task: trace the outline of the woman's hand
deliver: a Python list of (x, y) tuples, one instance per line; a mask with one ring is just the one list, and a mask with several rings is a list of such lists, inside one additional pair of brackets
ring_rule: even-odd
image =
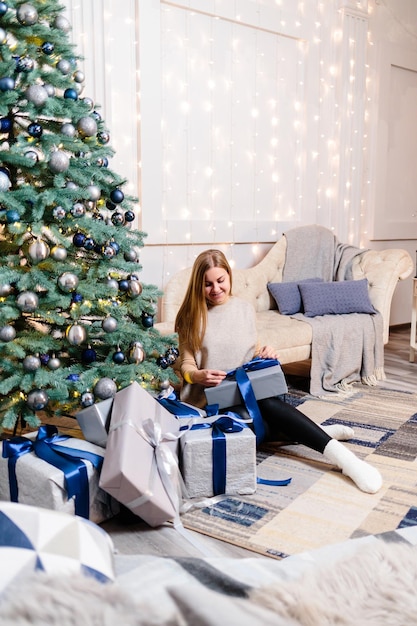
[(198, 383), (205, 386), (212, 387), (217, 385), (221, 383), (226, 376), (226, 372), (220, 370), (204, 369), (193, 371), (192, 375), (193, 383)]
[(279, 356), (275, 350), (275, 349), (270, 346), (266, 345), (268, 346), (263, 346), (259, 351), (257, 355), (258, 357), (266, 359), (272, 359), (279, 360)]

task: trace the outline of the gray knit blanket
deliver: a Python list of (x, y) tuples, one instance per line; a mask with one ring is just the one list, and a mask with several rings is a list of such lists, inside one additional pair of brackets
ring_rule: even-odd
[[(379, 380), (384, 379), (383, 319), (380, 313), (362, 314), (356, 313), (308, 317), (298, 312), (294, 317), (310, 324), (313, 332), (311, 358), (311, 371), (310, 394), (320, 397), (349, 392), (353, 383), (360, 382), (369, 385), (377, 385)], [(318, 225), (312, 225), (292, 229), (284, 233), (287, 241), (286, 259), (283, 271), (283, 283), (318, 277), (326, 281), (352, 280), (352, 260), (365, 251), (353, 246), (340, 243), (331, 231)]]

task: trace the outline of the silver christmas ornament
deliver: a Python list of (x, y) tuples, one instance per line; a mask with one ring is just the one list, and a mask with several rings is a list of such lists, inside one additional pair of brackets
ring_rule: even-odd
[(63, 75), (67, 75), (70, 73), (71, 69), (71, 64), (68, 60), (64, 59), (61, 59), (57, 64), (57, 68)]
[(0, 171), (0, 192), (4, 192), (8, 191), (11, 186), (11, 182), (8, 176), (5, 172)]
[(75, 126), (73, 124), (69, 123), (64, 123), (61, 127), (61, 133), (66, 136), (71, 138), (75, 136), (76, 130)]
[(142, 343), (138, 342), (132, 342), (129, 347), (128, 358), (129, 362), (132, 363), (138, 364), (142, 363), (145, 358), (145, 354)]
[(61, 364), (61, 362), (54, 354), (49, 360), (47, 366), (50, 370), (54, 371), (60, 368)]
[(104, 245), (102, 251), (103, 256), (109, 259), (113, 258), (116, 254), (116, 253), (115, 249), (112, 246), (108, 245)]
[(115, 279), (109, 278), (107, 281), (107, 287), (112, 290), (118, 291), (119, 287), (118, 281)]
[(75, 217), (81, 217), (86, 214), (86, 210), (85, 205), (80, 202), (76, 202), (70, 210), (71, 214)]
[(169, 389), (170, 385), (170, 382), (167, 378), (166, 380), (160, 381), (160, 382), (159, 386), (161, 390), (164, 390)]
[(78, 186), (74, 181), (68, 180), (65, 185), (66, 188), (69, 189), (78, 189)]
[(12, 291), (12, 287), (10, 284), (4, 283), (5, 284), (0, 284), (0, 297), (7, 297)]
[(89, 192), (89, 197), (91, 201), (98, 201), (101, 196), (101, 189), (96, 185), (89, 185), (87, 188), (88, 194)]
[(47, 91), (44, 86), (38, 85), (32, 85), (28, 87), (25, 93), (27, 100), (34, 104), (34, 105), (39, 107), (43, 105), (47, 100), (49, 96)]
[(85, 408), (86, 408), (93, 405), (95, 401), (93, 393), (90, 392), (86, 392), (82, 394), (81, 399), (81, 405)]
[(7, 35), (6, 31), (2, 28), (0, 28), (0, 44), (4, 44), (5, 43), (7, 39)]
[(40, 358), (34, 355), (29, 355), (24, 358), (23, 363), (23, 367), (26, 371), (31, 372), (38, 370), (41, 366), (41, 363)]
[(0, 340), (4, 342), (8, 342), (14, 340), (16, 336), (16, 332), (14, 327), (10, 325), (6, 325), (0, 328)]
[(80, 135), (84, 137), (90, 137), (94, 136), (97, 132), (97, 122), (91, 117), (88, 116), (80, 118), (77, 124), (77, 129)]
[(27, 313), (34, 312), (38, 308), (39, 302), (38, 296), (34, 292), (30, 291), (24, 291), (19, 294), (16, 300), (16, 304), (21, 311)]
[(95, 397), (102, 399), (102, 400), (114, 397), (117, 391), (117, 387), (115, 382), (111, 378), (105, 377), (98, 381), (94, 387), (94, 393)]
[(68, 155), (64, 152), (60, 150), (56, 150), (51, 154), (48, 165), (50, 170), (54, 173), (60, 173), (64, 172), (68, 169), (70, 161)]
[(30, 244), (28, 251), (31, 258), (34, 264), (36, 264), (44, 260), (48, 257), (50, 253), (50, 249), (48, 245), (41, 239), (37, 239), (37, 240)]
[(82, 325), (78, 324), (74, 324), (66, 328), (66, 335), (68, 342), (72, 345), (80, 345), (87, 340), (87, 334), (86, 330)]
[(27, 149), (24, 153), (25, 158), (26, 158), (36, 163), (39, 161), (39, 153), (36, 151), (32, 149), (28, 150)]
[(69, 21), (62, 15), (58, 15), (55, 19), (53, 23), (53, 26), (58, 29), (65, 31), (63, 32), (68, 32), (71, 30), (71, 26)]
[(83, 99), (84, 104), (86, 104), (89, 108), (91, 111), (94, 107), (94, 103), (92, 99), (88, 97), (84, 98)]
[(137, 280), (130, 280), (129, 282), (128, 293), (131, 298), (135, 298), (139, 296), (142, 292), (142, 284)]
[(18, 20), (22, 25), (29, 26), (34, 25), (38, 20), (38, 13), (35, 7), (28, 3), (22, 3), (18, 8), (16, 12), (16, 16)]
[(111, 316), (107, 316), (102, 322), (102, 327), (105, 332), (109, 333), (114, 332), (117, 328), (118, 324), (117, 320), (113, 317)]
[(51, 249), (51, 253), (50, 254), (53, 259), (57, 261), (64, 261), (67, 257), (67, 250), (64, 248), (60, 246), (56, 245)]
[(44, 84), (43, 86), (47, 93), (49, 97), (53, 97), (55, 94), (55, 89), (53, 85), (49, 84)]
[(74, 274), (70, 272), (65, 272), (58, 278), (58, 282), (60, 289), (66, 293), (70, 293), (76, 290), (79, 283), (78, 277)]
[(137, 254), (135, 250), (134, 249), (130, 249), (124, 253), (124, 259), (129, 262), (133, 262), (137, 260)]
[(40, 389), (34, 389), (28, 393), (26, 402), (30, 409), (34, 411), (43, 410), (47, 405), (49, 401), (48, 394), (44, 390)]
[(60, 220), (66, 217), (66, 213), (65, 209), (61, 206), (56, 206), (53, 210), (53, 215), (55, 219), (59, 219)]
[(75, 71), (73, 77), (75, 81), (75, 82), (80, 83), (84, 82), (85, 78), (85, 77), (84, 73), (80, 70), (76, 70), (78, 71)]

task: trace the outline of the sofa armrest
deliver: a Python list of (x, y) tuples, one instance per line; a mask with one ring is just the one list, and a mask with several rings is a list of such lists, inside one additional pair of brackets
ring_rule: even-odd
[(388, 343), (391, 304), (395, 288), (399, 280), (404, 280), (413, 272), (413, 262), (411, 257), (408, 252), (402, 249), (388, 249), (379, 251), (373, 250), (368, 250), (354, 259), (352, 266), (353, 278), (356, 279), (367, 278), (369, 285), (369, 293), (371, 301), (374, 306), (383, 316), (384, 330), (384, 344)]

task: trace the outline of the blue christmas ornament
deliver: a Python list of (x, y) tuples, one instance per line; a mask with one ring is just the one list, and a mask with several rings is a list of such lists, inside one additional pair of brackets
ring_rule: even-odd
[(84, 349), (82, 352), (82, 361), (86, 364), (90, 364), (96, 361), (97, 358), (97, 354), (95, 350), (89, 347), (89, 348)]
[(43, 130), (42, 126), (40, 124), (36, 123), (31, 123), (28, 127), (27, 129), (30, 136), (35, 138), (39, 138), (42, 136)]
[(67, 380), (71, 382), (76, 382), (80, 380), (80, 375), (75, 373), (67, 376)]
[(118, 284), (119, 284), (119, 289), (122, 291), (127, 292), (129, 288), (129, 281), (124, 279), (122, 280), (120, 280)]
[(115, 364), (122, 364), (124, 361), (125, 360), (125, 356), (123, 352), (119, 350), (113, 354), (112, 359)]
[(80, 248), (84, 246), (84, 243), (86, 239), (86, 237), (83, 233), (79, 232), (73, 236), (73, 243), (76, 247), (80, 247)]
[(54, 51), (54, 44), (50, 42), (44, 42), (41, 47), (43, 53), (47, 55), (51, 55)]
[(0, 132), (9, 132), (12, 127), (12, 120), (9, 118), (5, 117), (0, 119)]
[(39, 357), (42, 365), (46, 366), (48, 363), (50, 359), (50, 355), (48, 354), (41, 354)]
[(112, 203), (114, 202), (107, 201), (106, 204), (106, 208), (111, 211), (114, 211), (116, 208), (116, 204)]
[(81, 294), (77, 293), (73, 293), (71, 300), (74, 303), (79, 303), (83, 301), (83, 297)]
[(87, 237), (85, 240), (83, 245), (84, 249), (85, 249), (89, 251), (94, 250), (95, 246), (96, 245), (94, 240), (91, 237)]
[(15, 82), (13, 78), (9, 77), (3, 77), (1, 78), (0, 79), (0, 91), (4, 92), (12, 90), (15, 88)]
[(68, 88), (64, 91), (64, 93), (63, 95), (65, 99), (69, 99), (74, 100), (74, 101), (78, 99), (78, 94), (76, 90), (72, 88)]
[(111, 241), (109, 245), (114, 249), (116, 254), (120, 251), (120, 247), (118, 243), (114, 241)]
[(124, 197), (124, 193), (119, 189), (115, 189), (111, 191), (110, 196), (111, 201), (116, 204), (120, 204), (123, 201)]
[(124, 213), (124, 220), (127, 222), (133, 222), (135, 218), (135, 215), (133, 211), (129, 210)]
[(0, 17), (5, 15), (8, 9), (8, 6), (6, 2), (0, 2)]
[(6, 211), (6, 222), (10, 224), (18, 222), (20, 220), (20, 216), (18, 212), (15, 210), (14, 210), (11, 209)]

